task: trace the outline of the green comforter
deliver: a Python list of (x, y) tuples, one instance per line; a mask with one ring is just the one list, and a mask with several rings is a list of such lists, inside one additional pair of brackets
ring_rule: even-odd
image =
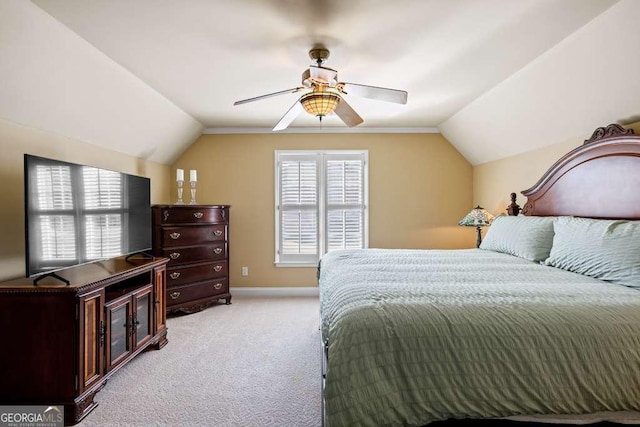
[(507, 255), (481, 250), (368, 250), (332, 251), (322, 258), (319, 279), (323, 338), (328, 341), (328, 363), (325, 391), (328, 427), (348, 426), (421, 425), (441, 419), (497, 417), (538, 414), (581, 414), (602, 411), (640, 410), (640, 292), (620, 285), (611, 284)]

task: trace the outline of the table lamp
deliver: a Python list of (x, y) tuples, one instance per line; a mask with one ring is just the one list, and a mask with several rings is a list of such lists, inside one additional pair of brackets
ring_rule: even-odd
[(479, 247), (482, 241), (481, 230), (482, 227), (489, 226), (494, 218), (488, 211), (478, 205), (474, 208), (461, 220), (458, 223), (459, 226), (471, 226), (476, 227), (477, 231), (477, 236), (476, 247)]

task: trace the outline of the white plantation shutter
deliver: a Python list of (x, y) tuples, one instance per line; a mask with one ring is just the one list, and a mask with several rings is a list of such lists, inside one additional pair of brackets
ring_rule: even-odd
[(327, 251), (338, 249), (355, 249), (364, 247), (364, 169), (365, 163), (363, 154), (343, 155), (327, 154), (326, 159), (326, 210), (327, 214), (326, 239), (326, 246)]
[(37, 210), (43, 213), (39, 218), (39, 245), (43, 261), (54, 262), (58, 260), (77, 260), (76, 241), (76, 227), (74, 213), (74, 205), (71, 174), (70, 166), (52, 165), (36, 165), (35, 170), (35, 190), (37, 194)]
[[(40, 259), (48, 266), (55, 266), (57, 261), (75, 260), (80, 262), (117, 256), (122, 253), (123, 235), (124, 226), (123, 222), (125, 207), (122, 198), (122, 182), (120, 173), (83, 166), (80, 171), (69, 166), (41, 164), (35, 166), (35, 183), (34, 190), (37, 194), (37, 213), (39, 233), (36, 237), (42, 255)], [(84, 233), (86, 237), (86, 247), (82, 245), (77, 237), (77, 233)], [(72, 180), (72, 174), (81, 174), (82, 180)], [(83, 211), (91, 211), (91, 216), (79, 215)], [(83, 189), (76, 188), (81, 184)]]
[(75, 221), (73, 215), (42, 215), (40, 218), (40, 237), (42, 256), (42, 261), (69, 260), (73, 260), (77, 259), (75, 232)]
[(367, 184), (366, 173), (366, 151), (355, 152), (346, 150), (313, 152), (305, 151), (276, 151), (276, 264), (315, 265), (324, 253), (330, 250), (348, 248), (362, 248), (367, 246), (366, 213)]
[(84, 208), (88, 210), (109, 209), (121, 209), (123, 204), (122, 197), (122, 188), (121, 175), (117, 172), (98, 169), (90, 167), (83, 167), (82, 171), (84, 187)]
[(318, 203), (319, 197), (318, 187), (319, 173), (319, 165), (318, 160), (315, 156), (290, 154), (292, 155), (282, 155), (278, 162), (279, 194), (278, 200), (279, 234), (279, 261), (312, 262), (318, 258), (319, 250), (319, 238), (318, 227), (319, 207)]
[(50, 210), (70, 210), (74, 209), (71, 174), (71, 168), (67, 166), (59, 166), (37, 165), (35, 169), (36, 171), (36, 187), (38, 204), (37, 209), (41, 211)]
[(90, 215), (86, 216), (85, 228), (86, 238), (86, 246), (85, 250), (87, 259), (98, 259), (110, 257), (114, 257), (122, 253), (122, 214), (100, 214), (98, 215)]
[(122, 253), (123, 231), (123, 214), (122, 185), (121, 174), (113, 171), (98, 169), (91, 167), (82, 167), (84, 190), (84, 209), (96, 213), (85, 217), (84, 227), (86, 239), (85, 257), (89, 260), (113, 257)]

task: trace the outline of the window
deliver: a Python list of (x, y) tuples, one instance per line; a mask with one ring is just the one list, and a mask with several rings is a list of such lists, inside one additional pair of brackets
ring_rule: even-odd
[[(122, 196), (122, 179), (119, 173), (85, 166), (75, 167), (42, 163), (35, 166), (35, 190), (37, 199), (34, 224), (38, 224), (36, 237), (40, 255), (38, 259), (42, 264), (41, 269), (55, 268), (58, 264), (67, 266), (69, 261), (79, 263), (119, 255), (123, 250), (123, 219), (125, 211)], [(78, 234), (84, 235), (84, 239), (78, 238)]]
[(367, 151), (346, 151), (275, 151), (276, 175), (276, 265), (301, 266), (315, 266), (323, 254), (330, 250), (343, 249), (363, 248), (368, 246), (367, 183)]

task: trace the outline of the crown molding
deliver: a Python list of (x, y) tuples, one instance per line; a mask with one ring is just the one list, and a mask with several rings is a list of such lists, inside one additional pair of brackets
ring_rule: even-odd
[(386, 128), (378, 128), (372, 127), (366, 128), (331, 127), (317, 128), (313, 127), (289, 128), (275, 132), (270, 128), (246, 128), (238, 127), (228, 128), (223, 127), (219, 128), (206, 128), (202, 134), (280, 134), (284, 133), (289, 134), (331, 134), (354, 133), (358, 134), (367, 133), (387, 133), (400, 134), (423, 133), (433, 134), (434, 133), (440, 133), (440, 129), (433, 127), (408, 127)]

